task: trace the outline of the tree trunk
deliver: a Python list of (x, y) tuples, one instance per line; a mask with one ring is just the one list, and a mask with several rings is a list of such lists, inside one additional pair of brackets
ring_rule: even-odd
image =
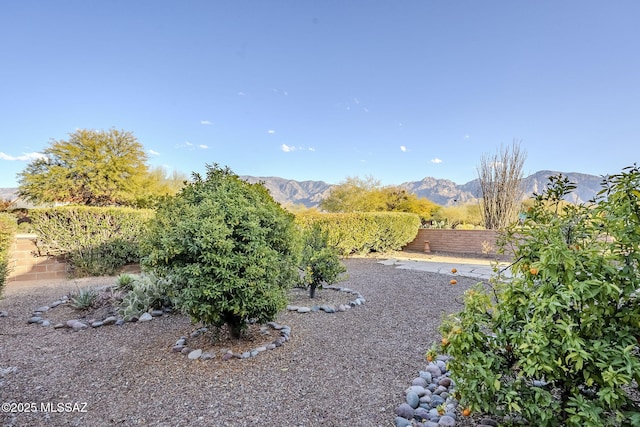
[(231, 336), (234, 338), (241, 338), (245, 329), (246, 325), (244, 321), (241, 317), (231, 313), (226, 313), (222, 316), (225, 322), (229, 328)]

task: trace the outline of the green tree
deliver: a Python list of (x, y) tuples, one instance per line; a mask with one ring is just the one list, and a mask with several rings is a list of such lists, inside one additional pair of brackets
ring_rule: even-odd
[(153, 208), (158, 202), (162, 200), (163, 196), (171, 196), (177, 194), (184, 186), (188, 180), (188, 176), (178, 171), (173, 170), (170, 174), (162, 167), (153, 167), (148, 172), (147, 176), (143, 179), (143, 183), (141, 187), (143, 191), (136, 194), (135, 203), (136, 207), (144, 207)]
[(175, 197), (167, 197), (159, 206), (154, 220), (150, 223), (148, 236), (143, 243), (143, 266), (161, 277), (169, 278), (173, 287), (170, 296), (177, 298), (179, 304), (194, 320), (218, 327), (227, 324), (233, 336), (240, 336), (248, 319), (264, 322), (271, 321), (286, 306), (288, 290), (297, 280), (298, 255), (294, 217), (273, 200), (263, 185), (244, 182), (227, 168), (207, 165), (206, 178), (194, 173), (193, 178)]
[(142, 192), (142, 185), (148, 173), (146, 163), (147, 157), (142, 146), (131, 132), (113, 129), (107, 131), (89, 130), (83, 129), (70, 134), (68, 140), (52, 140), (49, 146), (43, 152), (44, 156), (31, 162), (24, 171), (18, 174), (19, 188), (18, 192), (20, 196), (37, 203), (63, 202), (96, 206), (117, 205), (130, 205), (134, 203), (135, 195)]
[(303, 236), (303, 246), (301, 259), (302, 281), (309, 289), (310, 293), (310, 298), (314, 298), (316, 289), (321, 288), (323, 283), (331, 284), (337, 282), (340, 275), (346, 271), (345, 267), (340, 261), (338, 254), (338, 250), (333, 246), (329, 245), (329, 235), (327, 230), (323, 230), (319, 223), (314, 223), (311, 227), (302, 230)]
[(640, 170), (636, 165), (603, 180), (603, 189), (594, 203), (577, 205), (562, 203), (563, 197), (576, 187), (564, 176), (551, 177), (548, 189), (537, 197), (522, 226), (514, 223), (504, 233), (504, 244), (511, 247), (515, 260), (511, 267), (512, 277), (494, 276), (490, 290), (480, 285), (466, 292), (464, 310), (442, 323), (443, 347), (434, 350), (448, 353), (453, 357), (449, 365), (463, 404), (481, 412), (520, 418), (538, 426), (640, 426), (640, 406), (631, 397), (637, 394), (640, 381), (640, 303)]
[(381, 211), (385, 210), (386, 205), (383, 194), (380, 190), (380, 182), (376, 180), (369, 175), (365, 180), (357, 177), (349, 177), (343, 182), (333, 187), (330, 192), (329, 196), (321, 201), (320, 208), (328, 212), (368, 212)]
[(404, 189), (398, 186), (381, 186), (380, 182), (370, 176), (364, 179), (349, 177), (343, 182), (332, 188), (328, 197), (322, 200), (319, 207), (328, 212), (340, 213), (359, 212), (402, 212), (418, 214), (424, 220), (429, 219), (438, 208), (436, 204), (425, 198), (420, 198)]

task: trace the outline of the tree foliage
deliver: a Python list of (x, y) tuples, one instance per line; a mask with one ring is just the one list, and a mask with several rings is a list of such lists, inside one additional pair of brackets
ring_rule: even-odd
[(520, 148), (520, 144), (514, 141), (510, 147), (501, 147), (499, 151), (492, 156), (486, 155), (482, 157), (478, 172), (482, 201), (482, 211), (485, 228), (500, 230), (516, 220), (522, 200), (523, 194), (521, 186), (523, 165), (527, 154)]
[(161, 201), (164, 196), (169, 196), (177, 194), (184, 186), (188, 181), (188, 176), (178, 171), (174, 170), (169, 173), (162, 167), (154, 167), (149, 169), (147, 176), (143, 180), (142, 191), (135, 194), (135, 203), (136, 207), (153, 208)]
[(328, 212), (341, 213), (356, 212), (402, 212), (418, 214), (422, 219), (429, 219), (439, 206), (425, 198), (419, 198), (414, 194), (398, 186), (381, 186), (380, 182), (369, 176), (364, 179), (349, 177), (343, 182), (332, 188), (328, 197), (321, 201), (320, 208)]
[(43, 156), (30, 163), (19, 175), (19, 195), (31, 201), (38, 203), (63, 202), (96, 206), (117, 205), (130, 205), (134, 203), (136, 194), (141, 193), (148, 172), (146, 164), (147, 157), (142, 146), (131, 132), (113, 129), (106, 131), (90, 130), (82, 129), (70, 134), (67, 140), (52, 140), (49, 146), (43, 152)]
[(302, 230), (303, 245), (302, 250), (300, 268), (302, 271), (301, 280), (303, 284), (309, 288), (310, 298), (314, 298), (316, 289), (321, 288), (323, 283), (331, 284), (338, 281), (340, 274), (344, 273), (346, 269), (339, 259), (337, 248), (329, 244), (329, 234), (327, 230), (323, 230), (319, 223), (314, 223), (309, 227)]
[(563, 204), (561, 199), (576, 187), (563, 176), (551, 177), (548, 189), (535, 197), (535, 202), (522, 225), (512, 224), (504, 233), (504, 245), (511, 245), (515, 260), (511, 268), (513, 275), (510, 279), (496, 274), (490, 291), (480, 286), (466, 292), (464, 310), (444, 321), (441, 329), (447, 345), (436, 350), (447, 352), (454, 358), (448, 363), (464, 403), (481, 412), (508, 416), (541, 426), (623, 426), (640, 425), (640, 410), (637, 399), (640, 376), (640, 202), (640, 169), (636, 165), (603, 180), (603, 189), (593, 203), (577, 205)]
[(261, 184), (248, 184), (228, 169), (207, 165), (206, 178), (194, 173), (193, 180), (174, 197), (168, 197), (159, 205), (155, 219), (149, 226), (149, 234), (143, 243), (144, 253), (143, 265), (161, 277), (167, 277), (173, 285), (173, 293), (181, 306), (194, 320), (218, 327), (227, 324), (234, 335), (239, 336), (250, 318), (262, 323), (273, 320), (279, 311), (286, 306), (288, 289), (296, 282), (298, 253), (295, 238), (294, 216), (280, 207)]

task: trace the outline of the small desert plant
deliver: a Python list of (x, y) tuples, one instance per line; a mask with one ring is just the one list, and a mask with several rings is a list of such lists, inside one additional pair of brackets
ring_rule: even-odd
[(92, 307), (95, 303), (98, 297), (98, 294), (96, 290), (92, 288), (82, 288), (75, 293), (70, 296), (71, 304), (72, 307), (78, 310), (86, 310)]
[(133, 317), (137, 317), (151, 309), (161, 309), (166, 306), (172, 306), (173, 304), (169, 295), (171, 282), (167, 279), (161, 278), (153, 274), (143, 274), (139, 276), (131, 276), (131, 281), (128, 286), (130, 286), (130, 290), (125, 296), (120, 306), (120, 312), (125, 320), (129, 320)]
[(133, 284), (136, 278), (136, 276), (125, 273), (118, 275), (117, 280), (116, 289), (122, 291), (131, 291), (133, 288)]

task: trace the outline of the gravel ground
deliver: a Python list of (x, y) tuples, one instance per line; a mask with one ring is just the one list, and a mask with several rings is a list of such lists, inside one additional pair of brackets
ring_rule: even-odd
[[(85, 412), (0, 414), (2, 426), (106, 426), (110, 425), (179, 426), (199, 425), (230, 426), (393, 426), (395, 407), (404, 400), (404, 391), (425, 365), (424, 353), (433, 341), (439, 340), (437, 329), (443, 313), (461, 310), (460, 295), (478, 280), (460, 277), (456, 286), (450, 285), (448, 276), (384, 266), (371, 259), (351, 259), (346, 261), (349, 279), (339, 284), (361, 292), (367, 303), (343, 313), (282, 313), (276, 321), (292, 327), (291, 342), (250, 359), (192, 361), (170, 349), (180, 335), (187, 335), (196, 328), (186, 317), (176, 314), (155, 319), (150, 322), (103, 327), (76, 332), (28, 325), (26, 321), (36, 307), (48, 304), (78, 286), (112, 284), (114, 278), (92, 278), (74, 282), (23, 288), (9, 283), (0, 310), (8, 311), (10, 316), (0, 319), (0, 402), (35, 403), (39, 409), (41, 403), (81, 403), (74, 408)], [(349, 302), (347, 294), (323, 289), (318, 297), (325, 301)], [(1, 376), (2, 369), (18, 368)], [(300, 302), (300, 295), (291, 298)]]

